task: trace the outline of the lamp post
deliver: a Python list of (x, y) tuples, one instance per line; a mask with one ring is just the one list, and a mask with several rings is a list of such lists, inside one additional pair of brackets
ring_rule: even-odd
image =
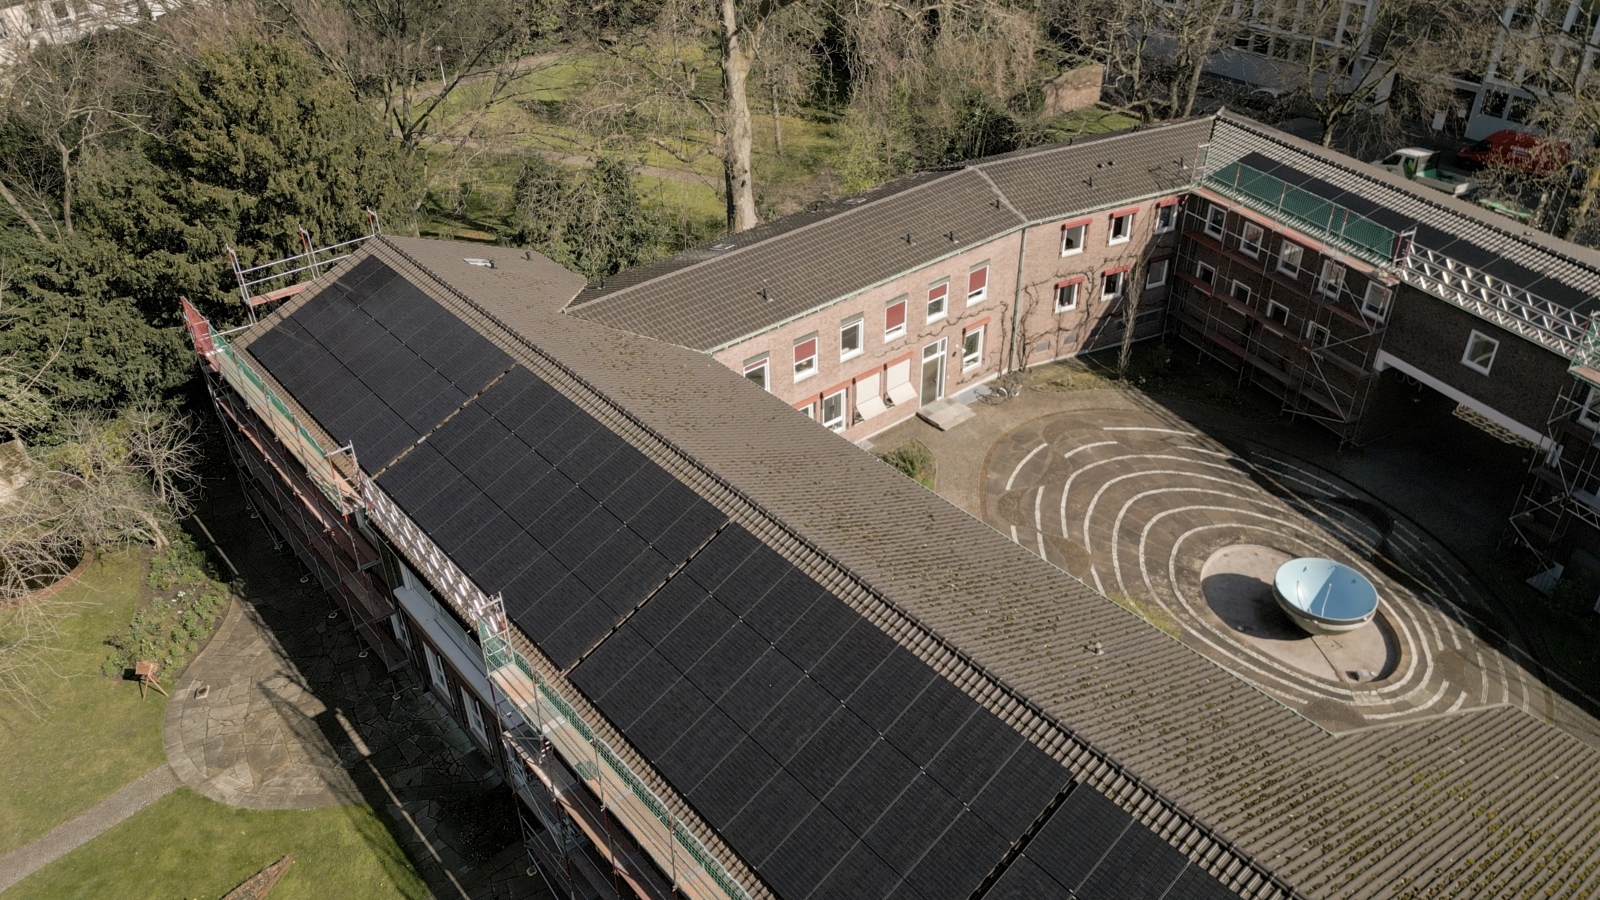
[(434, 48), (439, 67), (441, 83), (441, 90), (447, 89), (445, 71), (442, 60), (442, 46), (436, 45)]

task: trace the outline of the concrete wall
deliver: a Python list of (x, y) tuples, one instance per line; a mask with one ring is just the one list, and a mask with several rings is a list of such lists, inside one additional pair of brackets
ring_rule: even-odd
[[(1556, 397), (1567, 379), (1567, 362), (1555, 354), (1448, 303), (1402, 285), (1397, 294), (1382, 348), (1387, 352), (1537, 432), (1542, 430)], [(1487, 334), (1500, 342), (1488, 376), (1461, 363), (1471, 331)]]
[(1055, 116), (1092, 106), (1099, 102), (1104, 75), (1104, 65), (1088, 65), (1062, 73), (1044, 84), (1044, 116)]

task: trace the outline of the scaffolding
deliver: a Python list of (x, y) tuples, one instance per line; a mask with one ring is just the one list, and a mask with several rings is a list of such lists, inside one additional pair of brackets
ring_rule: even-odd
[[(550, 799), (565, 811), (565, 820), (550, 813), (552, 823), (574, 822), (610, 864), (613, 884), (641, 897), (681, 896), (701, 900), (749, 900), (749, 893), (662, 799), (637, 775), (616, 749), (594, 730), (555, 684), (527, 659), (504, 615), (502, 602), (498, 597), (477, 624), (490, 683), (521, 722), (506, 731), (517, 759), (547, 791)], [(531, 806), (544, 820), (545, 799), (533, 796)], [(567, 859), (582, 859), (569, 851)]]
[(386, 587), (376, 575), (379, 553), (358, 528), (359, 493), (309, 431), (246, 360), (185, 299), (181, 307), (194, 348), (203, 361), (202, 371), (245, 495), (254, 513), (264, 519), (276, 541), (287, 542), (302, 566), (330, 596), (390, 672), (406, 664), (406, 655), (380, 624), (396, 612)]
[(1557, 395), (1543, 429), (1547, 452), (1534, 457), (1510, 521), (1515, 540), (1537, 556), (1542, 569), (1555, 564), (1554, 551), (1575, 521), (1600, 531), (1600, 414), (1600, 327), (1593, 321), (1580, 341), (1576, 343), (1569, 367), (1569, 378)]
[(252, 325), (257, 321), (255, 311), (258, 307), (292, 297), (306, 288), (324, 271), (350, 256), (367, 240), (381, 232), (377, 212), (368, 207), (365, 211), (370, 231), (365, 235), (328, 246), (315, 247), (309, 232), (302, 228), (297, 231), (302, 248), (301, 253), (249, 267), (242, 267), (236, 250), (229, 245), (225, 251), (238, 286), (238, 293)]
[[(1259, 385), (1280, 399), (1283, 414), (1313, 419), (1335, 431), (1342, 444), (1353, 441), (1376, 375), (1374, 367), (1383, 329), (1382, 323), (1362, 313), (1361, 302), (1342, 279), (1333, 293), (1306, 286), (1279, 269), (1275, 247), (1284, 236), (1301, 246), (1312, 245), (1344, 263), (1354, 263), (1371, 278), (1393, 289), (1393, 276), (1353, 258), (1263, 216), (1246, 216), (1263, 230), (1254, 256), (1241, 249), (1238, 235), (1225, 232), (1221, 240), (1205, 228), (1204, 211), (1192, 207), (1185, 211), (1177, 267), (1180, 289), (1174, 292), (1172, 321), (1199, 351), (1239, 375), (1239, 382)], [(1240, 209), (1222, 197), (1213, 198), (1221, 206)]]

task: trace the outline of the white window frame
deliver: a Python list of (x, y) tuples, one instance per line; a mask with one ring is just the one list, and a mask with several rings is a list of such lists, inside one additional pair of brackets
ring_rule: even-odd
[[(949, 301), (949, 279), (942, 280), (929, 285), (925, 304), (926, 321), (931, 322), (944, 318), (948, 315)], [(942, 288), (944, 293), (938, 299), (938, 310), (934, 311), (934, 292)]]
[(1227, 209), (1214, 203), (1209, 205), (1206, 211), (1203, 227), (1204, 233), (1220, 241), (1225, 235)]
[(803, 405), (795, 408), (809, 420), (816, 421), (816, 412), (817, 404), (814, 400)]
[(1240, 252), (1254, 259), (1259, 258), (1266, 236), (1266, 230), (1254, 222), (1245, 221), (1242, 226), (1239, 248)]
[(761, 376), (759, 383), (763, 390), (770, 391), (770, 357), (767, 353), (760, 356), (746, 360), (743, 366), (743, 374), (745, 378), (753, 383), (757, 383), (755, 379), (750, 376), (758, 371)]
[[(1202, 261), (1196, 260), (1196, 278), (1210, 288), (1215, 288), (1217, 271), (1214, 267)], [(1209, 272), (1209, 276), (1205, 274)]]
[[(1268, 320), (1275, 322), (1285, 327), (1289, 326), (1289, 309), (1286, 305), (1275, 302), (1277, 301), (1268, 300), (1266, 308), (1266, 315)], [(1281, 319), (1275, 315), (1275, 311), (1281, 311)]]
[[(824, 396), (821, 401), (821, 421), (824, 426), (835, 431), (842, 431), (847, 427), (848, 399), (848, 388), (846, 387)], [(838, 397), (839, 410), (837, 418), (827, 419), (827, 409), (828, 401)]]
[[(982, 303), (987, 296), (988, 281), (990, 264), (987, 260), (970, 268), (968, 274), (968, 287), (966, 305), (971, 306)], [(971, 287), (971, 278), (980, 271), (984, 271), (984, 286), (974, 291)]]
[[(909, 301), (909, 295), (903, 295), (885, 304), (885, 322), (884, 339), (886, 343), (904, 336), (907, 332), (907, 313)], [(896, 305), (902, 305), (901, 325), (891, 328), (887, 325), (887, 313)]]
[[(1085, 279), (1080, 278), (1063, 283), (1059, 283), (1056, 287), (1054, 302), (1054, 312), (1059, 313), (1073, 311), (1078, 308)], [(1070, 289), (1070, 302), (1064, 305), (1062, 304), (1062, 291), (1066, 289)]]
[(430, 646), (424, 643), (423, 648), (426, 661), (429, 671), (431, 686), (438, 689), (437, 693), (448, 705), (451, 701), (449, 679), (442, 658)]
[(1158, 205), (1155, 214), (1154, 233), (1159, 235), (1174, 232), (1176, 228), (1179, 210), (1179, 203), (1175, 201)]
[(1301, 265), (1305, 247), (1286, 239), (1282, 241), (1276, 268), (1280, 272), (1296, 278), (1301, 274)]
[[(1061, 257), (1069, 256), (1083, 253), (1085, 248), (1089, 221), (1083, 221), (1072, 225), (1063, 225), (1062, 232)], [(1075, 246), (1069, 247), (1068, 239), (1076, 233)]]
[[(864, 352), (864, 315), (856, 315), (846, 320), (841, 324), (839, 332), (840, 338), (839, 344), (841, 361), (847, 360), (860, 355)], [(845, 335), (854, 331), (856, 347), (852, 350), (847, 350), (845, 343)]]
[(398, 643), (406, 650), (411, 650), (412, 644), (410, 630), (403, 613), (396, 611), (391, 617), (391, 629)]
[[(962, 371), (968, 371), (981, 365), (983, 360), (985, 333), (986, 325), (980, 325), (967, 331), (963, 334), (962, 357)], [(977, 340), (977, 347), (975, 353), (968, 349), (968, 342), (975, 336)]]
[[(793, 358), (794, 381), (798, 382), (815, 376), (819, 369), (818, 363), (819, 349), (817, 343), (813, 343), (811, 355), (805, 359)], [(797, 350), (806, 342), (818, 342), (818, 336), (814, 333), (793, 342), (792, 351)]]
[(1305, 339), (1315, 347), (1324, 348), (1330, 344), (1332, 339), (1331, 330), (1317, 322), (1308, 319), (1303, 333)]
[[(1393, 288), (1376, 281), (1369, 281), (1362, 301), (1361, 310), (1363, 315), (1377, 322), (1384, 322), (1393, 300)], [(1381, 302), (1374, 302), (1375, 294), (1381, 298)]]
[(1148, 289), (1154, 289), (1166, 286), (1169, 276), (1172, 261), (1170, 257), (1150, 261), (1146, 270), (1146, 281), (1144, 287)]
[[(1467, 367), (1484, 375), (1490, 374), (1500, 344), (1499, 340), (1474, 329), (1470, 335), (1460, 362)], [(1479, 364), (1474, 358), (1473, 348), (1480, 342), (1485, 342), (1491, 346), (1486, 363)]]
[(1316, 289), (1319, 294), (1329, 298), (1336, 299), (1341, 293), (1346, 275), (1346, 269), (1343, 265), (1332, 260), (1324, 260), (1316, 281)]
[[(1577, 413), (1577, 421), (1582, 424), (1600, 433), (1600, 387), (1591, 385), (1584, 401)], [(1553, 445), (1559, 447), (1559, 442)]]
[(482, 713), (481, 706), (475, 697), (471, 695), (465, 687), (461, 687), (460, 692), (463, 708), (469, 729), (472, 733), (484, 746), (488, 746), (489, 740)]
[(1132, 239), (1133, 223), (1136, 212), (1127, 212), (1120, 215), (1111, 215), (1108, 233), (1108, 246), (1127, 243)]
[[(1111, 302), (1121, 298), (1126, 293), (1128, 269), (1114, 272), (1106, 272), (1102, 274), (1101, 295), (1103, 301)], [(1115, 281), (1115, 291), (1107, 291), (1108, 283), (1113, 277)]]
[[(1234, 300), (1248, 305), (1255, 294), (1250, 287), (1244, 283), (1236, 279), (1231, 281), (1229, 292), (1229, 296)], [(1242, 290), (1243, 298), (1239, 297)]]

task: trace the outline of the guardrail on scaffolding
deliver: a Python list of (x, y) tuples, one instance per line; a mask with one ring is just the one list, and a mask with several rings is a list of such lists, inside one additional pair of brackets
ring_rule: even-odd
[(1280, 221), (1320, 237), (1330, 245), (1374, 265), (1389, 267), (1403, 250), (1405, 235), (1378, 223), (1354, 211), (1250, 166), (1235, 162), (1214, 171), (1205, 170), (1199, 180), (1201, 186)]
[(1571, 355), (1569, 373), (1593, 386), (1600, 387), (1600, 322), (1591, 316), (1582, 338), (1578, 340)]
[[(479, 637), (490, 679), (515, 706), (535, 732), (543, 737), (602, 803), (607, 813), (619, 821), (669, 878), (679, 893), (695, 900), (749, 900), (748, 892), (602, 737), (595, 733), (562, 695), (515, 648), (505, 633), (508, 628), (498, 603), (490, 616), (478, 622)], [(492, 619), (500, 623), (498, 630), (489, 624)]]
[[(186, 327), (196, 350), (212, 370), (220, 375), (245, 401), (279, 440), (305, 468), (308, 477), (343, 515), (363, 505), (361, 496), (355, 485), (338, 470), (329, 455), (287, 404), (283, 402), (254, 369), (231, 345), (223, 333), (217, 332), (186, 298), (181, 302)], [(353, 451), (349, 447), (333, 452), (351, 454), (353, 463)]]
[[(227, 257), (238, 284), (238, 293), (254, 324), (256, 307), (291, 297), (302, 290), (324, 270), (347, 258), (364, 242), (379, 233), (379, 220), (376, 212), (370, 208), (365, 210), (370, 229), (368, 234), (324, 247), (313, 247), (310, 233), (303, 228), (298, 230), (303, 252), (291, 256), (246, 268), (241, 267), (237, 252), (231, 247), (226, 248)], [(268, 286), (284, 282), (283, 286), (274, 288)]]

